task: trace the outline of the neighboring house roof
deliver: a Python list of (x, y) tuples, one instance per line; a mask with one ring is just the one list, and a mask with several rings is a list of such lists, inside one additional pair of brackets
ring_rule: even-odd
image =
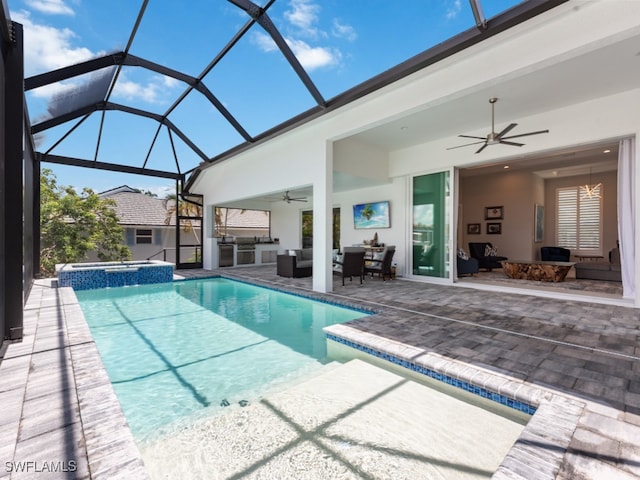
[[(229, 209), (226, 221), (227, 228), (243, 228), (250, 229), (269, 228), (269, 217), (268, 212), (259, 210), (251, 210)], [(224, 222), (224, 213), (222, 221)]]
[[(115, 209), (121, 225), (125, 226), (129, 225), (150, 226), (167, 226), (166, 220), (167, 216), (167, 207), (171, 208), (172, 200), (167, 204), (165, 200), (161, 199), (137, 192), (128, 186), (124, 185), (99, 194), (101, 198), (108, 198), (114, 200), (116, 204)], [(168, 226), (175, 226), (175, 215), (172, 215)]]
[(134, 189), (126, 185), (121, 185), (123, 186), (116, 187), (98, 194), (101, 197), (109, 196), (113, 195), (117, 193), (125, 192), (136, 193), (140, 193), (139, 190)]

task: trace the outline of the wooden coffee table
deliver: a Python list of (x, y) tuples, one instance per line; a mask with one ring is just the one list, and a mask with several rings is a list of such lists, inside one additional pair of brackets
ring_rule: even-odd
[(501, 261), (503, 270), (508, 277), (515, 279), (521, 279), (542, 281), (551, 282), (562, 282), (570, 270), (575, 264), (575, 262), (534, 261), (511, 260)]

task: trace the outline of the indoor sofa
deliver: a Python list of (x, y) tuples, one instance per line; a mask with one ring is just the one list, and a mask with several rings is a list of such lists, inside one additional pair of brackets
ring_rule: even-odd
[(490, 271), (494, 268), (502, 268), (501, 261), (507, 260), (507, 257), (502, 256), (492, 255), (491, 252), (494, 248), (493, 244), (489, 242), (469, 242), (469, 247), (470, 257), (475, 258), (478, 262), (478, 268)]
[(619, 248), (614, 248), (609, 253), (609, 261), (599, 261), (601, 262), (590, 261), (575, 263), (576, 279), (586, 279), (595, 280), (614, 281), (621, 282), (622, 280)]

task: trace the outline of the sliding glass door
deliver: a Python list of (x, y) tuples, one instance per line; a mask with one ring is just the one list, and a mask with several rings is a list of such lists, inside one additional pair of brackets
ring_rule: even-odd
[(444, 278), (448, 278), (450, 273), (449, 250), (451, 230), (450, 219), (450, 175), (448, 171), (413, 177), (412, 200), (412, 273), (415, 275)]

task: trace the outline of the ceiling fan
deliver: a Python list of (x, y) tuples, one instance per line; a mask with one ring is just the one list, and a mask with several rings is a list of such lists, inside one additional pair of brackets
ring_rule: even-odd
[(495, 104), (498, 100), (497, 96), (489, 99), (492, 109), (492, 117), (491, 132), (485, 137), (466, 135), (458, 135), (459, 137), (476, 139), (480, 140), (478, 141), (448, 148), (446, 149), (448, 150), (479, 144), (484, 144), (474, 153), (481, 153), (488, 145), (502, 144), (521, 147), (525, 144), (510, 141), (506, 141), (515, 138), (540, 134), (549, 132), (549, 129), (508, 136), (504, 136), (519, 124), (515, 123), (511, 123), (500, 132), (498, 133), (495, 132)]
[(282, 196), (282, 200), (288, 203), (290, 203), (293, 201), (303, 202), (307, 202), (306, 197), (292, 197), (289, 195), (289, 191), (286, 191), (283, 197)]

